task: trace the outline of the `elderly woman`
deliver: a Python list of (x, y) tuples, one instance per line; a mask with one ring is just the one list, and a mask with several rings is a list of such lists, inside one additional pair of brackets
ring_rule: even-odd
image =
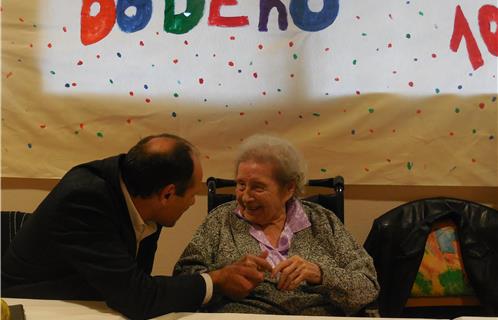
[(271, 136), (258, 135), (250, 137), (241, 147), (236, 162), (236, 200), (217, 207), (208, 216), (198, 230), (175, 266), (174, 274), (206, 273), (244, 258), (248, 262), (247, 255), (265, 258), (273, 268), (271, 272), (266, 272), (263, 281), (244, 299), (232, 300), (216, 292), (203, 311), (214, 312), (257, 313), (308, 315), (348, 315), (353, 314), (377, 298), (379, 288), (372, 259), (356, 242), (333, 213), (317, 204), (297, 199), (304, 187), (304, 163), (295, 149), (287, 141)]

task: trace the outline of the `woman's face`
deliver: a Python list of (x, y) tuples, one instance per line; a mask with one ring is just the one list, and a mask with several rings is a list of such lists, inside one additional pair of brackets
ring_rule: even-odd
[(274, 177), (273, 171), (274, 167), (272, 163), (262, 163), (251, 161), (240, 162), (238, 167), (236, 179), (236, 197), (241, 209), (241, 213), (249, 222), (263, 226), (273, 222), (285, 215), (285, 206), (287, 201), (292, 197), (295, 188), (293, 184), (285, 187), (281, 187)]

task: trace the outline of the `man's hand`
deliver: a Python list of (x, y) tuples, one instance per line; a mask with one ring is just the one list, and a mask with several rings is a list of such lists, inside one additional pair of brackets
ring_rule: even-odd
[(250, 255), (244, 256), (239, 260), (232, 264), (211, 272), (209, 274), (213, 282), (214, 290), (219, 292), (228, 297), (235, 299), (241, 299), (247, 296), (257, 285), (263, 281), (265, 271), (272, 272), (272, 266), (265, 260), (268, 255), (267, 250), (258, 256)]
[(272, 277), (274, 277), (280, 272), (279, 282), (277, 286), (279, 290), (292, 290), (296, 288), (304, 281), (306, 281), (310, 284), (322, 284), (322, 274), (319, 266), (304, 259), (299, 256), (293, 256), (279, 263), (273, 270)]

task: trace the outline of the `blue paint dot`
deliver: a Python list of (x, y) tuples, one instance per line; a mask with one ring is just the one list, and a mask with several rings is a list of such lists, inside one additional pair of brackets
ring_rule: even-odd
[(491, 100), (493, 102), (495, 102), (497, 99), (496, 95), (495, 97), (494, 95)]
[(148, 90), (147, 89), (149, 88), (147, 84), (144, 84), (144, 89)]
[(238, 69), (238, 73), (242, 73), (242, 70), (240, 69)]
[(69, 82), (68, 84), (67, 82), (65, 85), (66, 88), (69, 88), (70, 86)]
[(30, 150), (32, 148), (32, 144), (30, 143), (27, 144), (27, 145)]
[(50, 71), (51, 74), (54, 75), (56, 74), (55, 71)]
[(440, 93), (440, 89), (438, 88), (435, 89), (436, 94), (439, 94)]
[(117, 55), (120, 59), (122, 56), (120, 52), (117, 52)]
[(458, 88), (460, 90), (464, 87), (462, 85), (458, 85), (457, 89)]
[(176, 112), (172, 112), (171, 115), (172, 117), (176, 117), (177, 115), (177, 113)]

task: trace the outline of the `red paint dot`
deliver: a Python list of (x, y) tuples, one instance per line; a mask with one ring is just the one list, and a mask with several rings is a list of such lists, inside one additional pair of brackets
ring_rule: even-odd
[(12, 72), (8, 72), (6, 76), (6, 78), (10, 78), (13, 74)]
[(331, 48), (327, 47), (323, 50), (326, 52), (330, 51), (330, 49)]
[(244, 112), (240, 112), (239, 114), (240, 116), (244, 116), (246, 114)]
[(470, 160), (474, 163), (475, 163), (478, 161), (474, 158), (473, 158)]
[(359, 90), (358, 89), (355, 93), (357, 94), (355, 95), (360, 95), (361, 94)]
[(266, 120), (264, 121), (265, 125), (268, 125), (270, 123)]
[(144, 46), (144, 42), (141, 40), (139, 43), (140, 46)]
[(479, 103), (479, 107), (480, 109), (484, 109), (485, 107), (485, 103), (481, 103), (483, 102)]
[(293, 78), (294, 78), (294, 74), (290, 74), (290, 77)]
[(234, 66), (234, 62), (233, 61), (229, 61), (228, 64), (231, 68), (232, 67)]
[(156, 31), (156, 35), (159, 35), (159, 32)]
[(253, 75), (254, 78), (257, 78), (258, 76), (257, 72), (254, 72)]
[(77, 85), (77, 83), (73, 82), (71, 85), (74, 87), (78, 86)]
[(40, 128), (45, 129), (46, 128), (46, 124), (42, 124), (41, 123)]
[(205, 155), (205, 159), (209, 160), (210, 158), (210, 156), (209, 155)]
[(437, 58), (437, 55), (434, 53), (432, 53), (431, 56), (433, 58)]
[(204, 79), (203, 78), (199, 78), (198, 80), (199, 84), (203, 85), (202, 84), (204, 83)]
[(363, 169), (367, 172), (369, 172), (369, 168), (364, 167), (366, 168)]
[(82, 59), (81, 61), (80, 59), (77, 63), (78, 66), (82, 65), (83, 63)]
[(387, 158), (386, 161), (390, 163), (391, 161), (391, 159)]
[(417, 114), (421, 114), (422, 111), (419, 109), (417, 109), (416, 112)]
[(151, 99), (150, 98), (146, 98), (145, 101), (146, 103), (150, 103), (151, 101)]
[(184, 42), (185, 45), (188, 45), (189, 43), (186, 39)]
[(129, 118), (126, 120), (128, 124), (131, 124), (132, 120), (133, 119)]
[(263, 95), (265, 96), (267, 94), (266, 91), (263, 91), (262, 94)]
[(50, 43), (48, 43), (47, 46), (48, 48), (52, 48), (52, 44)]
[(335, 77), (334, 79), (336, 82), (340, 81), (340, 78), (339, 77)]
[(392, 43), (388, 43), (387, 47), (390, 48), (392, 48)]
[(80, 123), (79, 125), (80, 129), (84, 129), (84, 125), (85, 127), (84, 123)]
[(280, 111), (276, 112), (279, 114), (277, 115), (282, 115), (282, 112)]
[(230, 39), (231, 40), (235, 40), (235, 36), (230, 36), (229, 40)]
[(132, 91), (130, 91), (129, 94), (130, 96), (134, 96), (134, 92)]
[(451, 136), (454, 136), (454, 132), (450, 131), (452, 132), (449, 132), (450, 137)]
[(372, 135), (374, 132), (374, 130), (373, 129), (369, 129), (369, 131)]
[(415, 84), (411, 81), (407, 84), (411, 87), (415, 86), (413, 85)]
[(290, 46), (288, 47), (293, 47), (294, 45), (294, 44), (291, 40), (288, 45)]
[(179, 60), (175, 58), (174, 60), (173, 58), (173, 63), (176, 64), (180, 61)]
[(392, 133), (396, 133), (396, 129), (392, 129)]
[(258, 47), (261, 51), (263, 49), (263, 45), (261, 44), (259, 44)]
[(96, 57), (98, 59), (102, 58), (101, 57), (100, 54), (97, 54)]
[(20, 22), (24, 22), (24, 20), (21, 16), (19, 19)]
[(65, 26), (63, 26), (63, 32), (67, 32), (67, 27)]
[(32, 48), (33, 48), (33, 44), (30, 43), (29, 47)]

